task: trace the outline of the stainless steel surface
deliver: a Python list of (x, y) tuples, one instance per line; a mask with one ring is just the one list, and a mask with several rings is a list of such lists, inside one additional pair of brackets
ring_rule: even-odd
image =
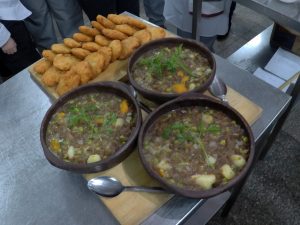
[(48, 163), (44, 156), (40, 143), (39, 134), (41, 121), (50, 104), (49, 99), (30, 78), (28, 72), (25, 70), (20, 73), (6, 82), (0, 85), (0, 162), (0, 217), (1, 219), (0, 224), (7, 225), (22, 225), (26, 224), (31, 225), (50, 225), (54, 224), (58, 225), (107, 224), (113, 225), (118, 223), (96, 196), (92, 194), (86, 187), (86, 182), (80, 175), (57, 169)]
[(227, 91), (227, 87), (223, 80), (219, 78), (216, 76), (213, 81), (211, 85), (209, 87), (209, 92), (214, 96), (218, 98), (224, 103), (228, 103), (228, 101), (226, 97)]
[[(91, 224), (117, 224), (117, 222), (97, 197), (88, 191), (85, 181), (78, 175), (57, 169), (49, 164), (43, 154), (39, 139), (39, 131), (41, 121), (50, 104), (49, 100), (34, 82), (30, 78), (28, 72), (25, 70), (20, 73), (0, 86), (0, 139), (1, 143), (0, 148), (0, 188), (1, 192), (0, 205), (1, 209), (0, 214), (1, 224), (41, 224), (45, 225), (60, 224), (68, 225)], [(217, 65), (216, 75), (221, 78), (231, 87), (250, 99), (263, 108), (263, 114), (252, 126), (253, 131), (256, 141), (261, 137), (264, 132), (282, 113), (287, 106), (290, 100), (289, 96), (254, 77), (253, 75), (234, 66), (222, 58), (215, 56)], [(206, 201), (201, 199), (191, 199), (175, 196), (143, 222), (143, 224), (181, 224), (201, 206), (206, 207)]]
[(249, 72), (252, 73), (259, 67), (264, 68), (264, 67), (268, 62), (276, 51), (278, 49), (271, 46), (270, 45), (270, 39), (273, 27), (273, 25), (271, 25), (262, 32), (252, 39), (226, 59), (229, 61), (240, 68)]
[(274, 21), (284, 26), (286, 26), (298, 31), (300, 31), (300, 1), (299, 1), (292, 3), (286, 3), (282, 2), (279, 0), (235, 0), (236, 2), (241, 4), (251, 9), (268, 17)]
[(101, 196), (108, 197), (114, 197), (118, 195), (124, 191), (148, 192), (162, 193), (166, 193), (166, 192), (163, 188), (159, 187), (154, 187), (134, 186), (123, 186), (121, 182), (115, 178), (114, 177), (106, 176), (100, 176), (92, 179), (88, 181), (87, 186), (91, 191)]

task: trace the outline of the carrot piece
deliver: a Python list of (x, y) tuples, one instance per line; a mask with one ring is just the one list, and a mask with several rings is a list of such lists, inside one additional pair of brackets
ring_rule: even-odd
[(172, 88), (176, 93), (180, 94), (188, 91), (188, 90), (185, 85), (184, 83), (180, 83), (178, 84), (174, 84), (172, 87)]
[(120, 109), (121, 113), (127, 113), (128, 111), (128, 107), (129, 109), (127, 100), (123, 99), (125, 100), (122, 100), (121, 104), (120, 102)]

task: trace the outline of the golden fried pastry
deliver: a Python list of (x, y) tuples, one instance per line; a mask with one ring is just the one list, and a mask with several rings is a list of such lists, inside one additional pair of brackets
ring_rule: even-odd
[(73, 39), (74, 39), (79, 42), (88, 42), (93, 41), (93, 37), (91, 37), (85, 34), (81, 33), (76, 33), (74, 34), (73, 35)]
[(78, 63), (77, 62), (74, 66), (73, 64), (72, 70), (79, 75), (80, 75), (80, 82), (81, 84), (85, 84), (93, 78), (93, 71), (91, 65), (86, 61), (82, 61)]
[(99, 48), (98, 52), (102, 54), (105, 58), (104, 67), (104, 69), (108, 66), (111, 61), (112, 57), (112, 50), (111, 48), (106, 46), (103, 46)]
[(64, 75), (64, 71), (60, 71), (60, 70), (53, 66), (51, 66), (43, 75), (41, 81), (47, 86), (51, 87), (56, 85), (59, 81), (62, 75), (63, 73)]
[(79, 86), (80, 82), (80, 75), (71, 70), (62, 75), (57, 86), (56, 91), (60, 96), (73, 89)]
[(164, 29), (160, 27), (148, 27), (147, 29), (151, 34), (151, 40), (155, 40), (157, 39), (164, 38), (166, 34)]
[(45, 58), (50, 61), (53, 62), (54, 59), (56, 55), (57, 54), (50, 50), (43, 50), (42, 54), (44, 58)]
[(33, 69), (33, 70), (39, 74), (43, 75), (41, 74), (43, 74), (51, 67), (52, 63), (52, 62), (46, 59), (41, 59), (41, 60), (34, 64)]
[(86, 26), (79, 26), (79, 29), (81, 33), (91, 36), (95, 36), (101, 33), (95, 28), (93, 28)]
[(122, 24), (126, 24), (127, 19), (128, 21), (128, 16), (122, 15), (112, 14), (108, 14), (107, 18), (115, 24), (119, 25)]
[(76, 64), (74, 63), (79, 62), (79, 59), (74, 56), (70, 54), (57, 54), (55, 58), (54, 57), (53, 65), (57, 68), (64, 71), (70, 70), (73, 64)]
[(105, 29), (105, 27), (96, 21), (91, 21), (91, 25), (99, 31), (102, 32), (103, 29)]
[(70, 53), (70, 48), (65, 45), (61, 43), (57, 44), (52, 44), (51, 49), (52, 51), (58, 54), (65, 54)]
[(128, 18), (126, 22), (126, 24), (136, 27), (140, 29), (145, 29), (146, 27), (146, 26), (143, 22), (139, 20), (128, 16)]
[(104, 26), (106, 28), (112, 29), (116, 26), (115, 25), (113, 22), (101, 15), (98, 15), (96, 18), (97, 22)]
[(116, 60), (120, 57), (122, 50), (122, 45), (120, 40), (113, 40), (109, 45), (109, 46), (112, 50), (112, 58), (111, 60), (112, 62)]
[(104, 36), (100, 34), (98, 35), (96, 35), (95, 38), (95, 42), (102, 46), (108, 46), (110, 42), (110, 40)]
[(112, 39), (123, 40), (127, 38), (128, 36), (125, 34), (117, 30), (109, 29), (103, 29), (102, 31), (103, 35), (104, 35), (109, 38)]
[(115, 30), (117, 30), (129, 36), (132, 36), (136, 31), (137, 33), (137, 29), (136, 29), (129, 25), (125, 24), (120, 24), (122, 25), (117, 25), (115, 26)]
[(81, 48), (72, 48), (71, 51), (72, 54), (76, 57), (80, 59), (83, 59), (91, 53), (91, 52), (85, 49)]
[(77, 48), (81, 47), (81, 43), (71, 38), (65, 38), (64, 41), (63, 41), (66, 46), (70, 48)]
[(126, 39), (121, 41), (122, 47), (122, 49), (121, 54), (119, 58), (121, 59), (125, 59), (129, 57), (138, 46), (139, 48), (139, 41), (136, 37), (132, 36)]
[(91, 66), (93, 71), (93, 75), (96, 76), (102, 71), (105, 61), (104, 57), (101, 53), (95, 52), (93, 52), (84, 59), (84, 61), (88, 62)]
[(140, 44), (142, 45), (150, 41), (151, 41), (151, 33), (146, 29), (142, 29), (144, 30), (140, 30), (136, 32), (135, 32), (133, 36), (137, 38), (138, 39)]
[(94, 42), (86, 42), (82, 44), (82, 48), (92, 52), (98, 51), (98, 50), (100, 47), (101, 46)]

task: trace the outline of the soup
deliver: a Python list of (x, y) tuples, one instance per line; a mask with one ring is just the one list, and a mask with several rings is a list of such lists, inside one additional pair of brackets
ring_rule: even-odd
[(133, 67), (133, 79), (142, 87), (149, 90), (165, 93), (175, 93), (180, 94), (189, 91), (206, 83), (209, 78), (212, 74), (212, 70), (208, 60), (199, 53), (191, 49), (180, 46), (174, 47), (164, 47), (151, 50), (146, 53), (137, 61)]
[(193, 190), (208, 190), (221, 185), (225, 184), (236, 176), (244, 167), (249, 154), (250, 144), (245, 130), (231, 118), (221, 111), (205, 107), (194, 106), (192, 107), (183, 107), (164, 114), (153, 123), (148, 130), (143, 143), (144, 150), (143, 152), (145, 159), (152, 169), (155, 172), (168, 183), (183, 188)]
[(46, 135), (46, 143), (50, 150), (59, 158), (65, 161), (80, 164), (94, 163), (105, 159), (114, 154), (120, 147), (126, 143), (136, 122), (136, 117), (133, 105), (128, 102), (128, 100), (111, 93), (98, 93), (94, 92), (79, 96), (70, 100), (61, 107), (52, 117), (47, 128)]

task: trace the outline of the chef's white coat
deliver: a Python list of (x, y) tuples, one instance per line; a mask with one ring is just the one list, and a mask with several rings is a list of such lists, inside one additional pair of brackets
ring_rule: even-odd
[[(18, 0), (0, 0), (0, 20), (15, 20), (17, 21), (22, 20), (28, 17), (31, 13), (29, 10), (24, 7), (22, 3)], [(7, 42), (10, 37), (10, 33), (2, 23), (0, 21), (0, 47), (1, 47)]]
[[(232, 0), (220, 0), (222, 1), (208, 2), (202, 2), (202, 13), (207, 15), (214, 14), (218, 12), (223, 12), (219, 15), (210, 17), (205, 16), (201, 16), (199, 12), (198, 14), (201, 19), (197, 27), (199, 35), (205, 37), (210, 37), (218, 35), (223, 35), (227, 32), (228, 28), (228, 24), (230, 8)], [(165, 0), (164, 15), (166, 20), (178, 28), (184, 31), (192, 33), (192, 16), (191, 12), (192, 6), (192, 0)]]

